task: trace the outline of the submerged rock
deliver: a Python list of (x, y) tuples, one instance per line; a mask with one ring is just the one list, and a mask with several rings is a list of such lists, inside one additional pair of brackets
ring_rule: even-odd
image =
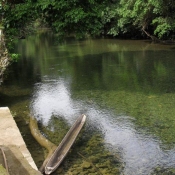
[(82, 165), (81, 165), (83, 169), (88, 169), (92, 166), (91, 165), (89, 162), (83, 161)]
[(175, 175), (175, 168), (166, 168), (158, 167), (150, 174), (153, 175)]

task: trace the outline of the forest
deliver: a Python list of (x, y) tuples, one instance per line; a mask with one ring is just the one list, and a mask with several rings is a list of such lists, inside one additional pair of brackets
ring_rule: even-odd
[[(18, 53), (22, 55), (22, 59), (13, 68), (8, 79), (0, 92), (1, 100), (1, 105), (7, 104), (14, 112), (16, 119), (21, 125), (22, 131), (26, 139), (30, 138), (28, 134), (30, 132), (27, 127), (29, 120), (30, 108), (34, 108), (37, 111), (35, 116), (44, 116), (45, 110), (44, 109), (48, 110), (50, 115), (48, 128), (44, 126), (42, 132), (55, 138), (52, 125), (55, 126), (55, 132), (65, 134), (57, 128), (61, 126), (66, 131), (65, 123), (62, 116), (69, 116), (84, 110), (92, 114), (92, 122), (95, 118), (95, 125), (100, 127), (94, 127), (94, 134), (88, 130), (88, 142), (83, 142), (81, 150), (85, 149), (84, 153), (91, 160), (92, 156), (97, 155), (97, 160), (104, 160), (105, 164), (101, 165), (108, 167), (113, 171), (119, 171), (114, 169), (120, 163), (112, 160), (117, 158), (116, 154), (114, 159), (110, 154), (111, 164), (108, 160), (107, 154), (104, 150), (103, 143), (110, 146), (114, 143), (114, 147), (118, 148), (122, 151), (122, 155), (128, 154), (127, 160), (132, 161), (124, 167), (133, 168), (134, 164), (137, 170), (137, 165), (143, 165), (148, 169), (148, 164), (152, 169), (154, 174), (168, 174), (175, 173), (174, 167), (175, 153), (174, 145), (175, 143), (175, 121), (174, 116), (175, 110), (174, 106), (175, 100), (175, 63), (174, 59), (175, 27), (175, 0), (0, 0), (0, 84), (6, 78), (4, 74), (5, 70), (4, 66), (9, 66), (11, 60), (18, 60)], [(93, 44), (86, 44), (84, 38), (116, 38), (106, 46), (106, 39), (104, 39), (104, 44), (102, 48), (99, 41)], [(55, 44), (56, 36), (60, 39), (72, 36), (81, 40), (76, 40), (77, 44), (66, 44), (61, 47), (61, 44)], [(23, 39), (27, 37), (27, 42), (20, 46), (19, 52), (13, 53), (13, 41), (16, 39)], [(41, 29), (49, 29), (54, 33), (53, 37), (46, 38), (45, 34), (53, 34), (49, 32), (39, 36), (26, 37)], [(162, 44), (155, 44), (150, 42), (134, 41), (135, 40), (145, 40), (157, 42), (173, 42), (170, 48)], [(114, 138), (110, 143), (99, 135), (100, 132), (109, 134), (109, 139)], [(122, 146), (116, 144), (122, 141), (117, 138), (122, 137), (124, 136)], [(126, 43), (121, 50), (119, 40)], [(76, 162), (70, 161), (77, 159), (77, 153), (74, 159), (70, 159), (66, 162), (73, 162), (70, 166)], [(31, 147), (35, 149), (33, 145), (33, 140), (28, 140)], [(64, 102), (64, 93), (67, 102), (62, 107), (61, 103)], [(119, 135), (115, 138), (113, 133), (121, 134), (121, 130), (123, 135)], [(61, 116), (61, 120), (57, 121), (57, 114)], [(42, 127), (42, 117), (39, 122), (40, 127)], [(134, 157), (139, 160), (133, 163)], [(140, 42), (137, 45), (133, 42)], [(118, 129), (118, 125), (123, 127)], [(139, 150), (143, 147), (143, 152)], [(128, 129), (131, 124), (131, 130)], [(56, 115), (52, 115), (56, 111)], [(169, 169), (171, 165), (173, 169)]]
[(3, 73), (11, 60), (15, 61), (18, 59), (18, 55), (13, 52), (13, 41), (18, 38), (22, 39), (39, 29), (43, 28), (50, 29), (57, 35), (59, 39), (64, 39), (65, 37), (72, 36), (78, 39), (88, 38), (103, 37), (126, 39), (149, 39), (155, 42), (161, 42), (163, 41), (174, 42), (175, 36), (175, 4), (174, 0), (85, 0), (87, 1), (79, 0), (7, 0), (1, 0), (0, 5), (0, 38), (1, 42), (0, 47), (0, 53), (1, 57), (0, 62), (0, 81), (1, 83)]
[(1, 15), (0, 26), (3, 26), (6, 36), (11, 39), (16, 37), (23, 38), (35, 27), (47, 27), (49, 28), (61, 37), (65, 37), (73, 34), (76, 38), (97, 37), (106, 36), (126, 39), (144, 39), (149, 38), (153, 40), (173, 40), (175, 36), (175, 0), (85, 0), (87, 1), (79, 0), (14, 0), (2, 0), (0, 6), (0, 11)]

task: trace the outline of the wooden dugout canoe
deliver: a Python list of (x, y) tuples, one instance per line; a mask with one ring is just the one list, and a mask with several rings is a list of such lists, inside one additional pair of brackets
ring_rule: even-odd
[(67, 133), (57, 148), (54, 152), (53, 154), (47, 163), (45, 167), (45, 174), (48, 175), (55, 171), (61, 163), (67, 154), (74, 142), (82, 128), (86, 120), (86, 116), (84, 115), (83, 115), (79, 117)]

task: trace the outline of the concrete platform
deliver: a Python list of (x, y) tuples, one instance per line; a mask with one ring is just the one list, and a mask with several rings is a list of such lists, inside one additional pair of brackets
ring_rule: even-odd
[[(7, 107), (1, 107), (0, 110), (0, 146), (3, 150), (7, 158), (7, 162), (9, 169), (9, 174), (12, 175), (41, 175), (29, 151), (28, 150), (19, 130), (13, 117), (10, 112), (9, 108)], [(1, 150), (0, 151), (0, 164), (1, 164), (5, 167)]]

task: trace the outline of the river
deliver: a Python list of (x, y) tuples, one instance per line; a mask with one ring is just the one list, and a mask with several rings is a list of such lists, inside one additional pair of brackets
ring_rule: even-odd
[(14, 116), (24, 138), (38, 166), (40, 166), (42, 161), (45, 150), (35, 143), (28, 128), (28, 118), (29, 114), (34, 116), (38, 121), (42, 133), (49, 139), (56, 144), (58, 144), (79, 115), (83, 113), (87, 116), (86, 124), (71, 152), (62, 164), (61, 170), (55, 174), (96, 174), (91, 165), (88, 166), (88, 161), (77, 155), (78, 150), (104, 174), (120, 174), (121, 172), (126, 175), (142, 175), (168, 173), (175, 174), (175, 110), (174, 106), (175, 102), (175, 72), (174, 45), (156, 44), (148, 41), (132, 40), (104, 39), (97, 39), (77, 40), (70, 38), (60, 42), (53, 34), (49, 33), (39, 33), (24, 40), (19, 40), (16, 44), (15, 51), (21, 55), (21, 59), (12, 65), (4, 83), (0, 88), (0, 106), (9, 106)]

